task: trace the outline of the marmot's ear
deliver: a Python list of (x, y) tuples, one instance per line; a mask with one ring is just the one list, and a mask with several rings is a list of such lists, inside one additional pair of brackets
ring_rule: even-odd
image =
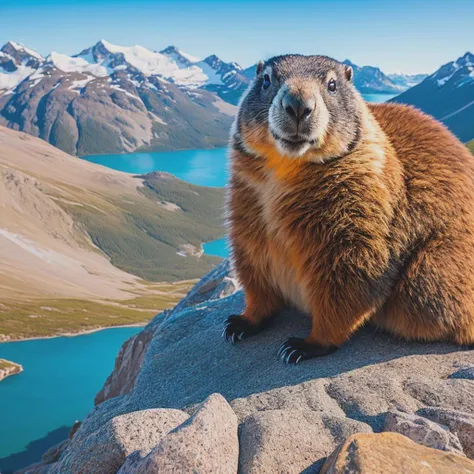
[(264, 67), (264, 63), (263, 61), (259, 61), (256, 67), (256, 74), (257, 76), (262, 73)]
[(345, 65), (345, 75), (346, 79), (350, 82), (352, 82), (354, 73), (353, 74), (353, 69), (351, 66)]

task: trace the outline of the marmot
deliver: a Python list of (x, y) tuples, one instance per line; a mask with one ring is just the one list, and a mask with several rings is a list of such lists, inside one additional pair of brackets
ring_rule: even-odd
[(229, 234), (234, 266), (245, 292), (246, 306), (243, 314), (228, 317), (223, 335), (234, 342), (260, 332), (284, 305), (293, 305), (312, 316), (312, 329), (307, 339), (291, 338), (279, 349), (285, 363), (297, 363), (301, 360), (330, 353), (347, 340), (356, 329), (369, 320), (380, 327), (406, 339), (426, 341), (450, 341), (460, 344), (474, 344), (474, 157), (441, 123), (411, 107), (390, 103), (366, 104), (352, 84), (353, 72), (351, 68), (325, 56), (284, 55), (258, 64), (255, 78), (242, 100), (231, 138), (231, 172), (228, 209)]

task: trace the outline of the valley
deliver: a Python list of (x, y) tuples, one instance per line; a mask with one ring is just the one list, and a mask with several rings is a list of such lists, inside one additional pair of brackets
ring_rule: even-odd
[(114, 171), (65, 154), (43, 141), (25, 134), (0, 127), (0, 256), (2, 263), (0, 270), (0, 341), (76, 333), (111, 326), (142, 324), (160, 311), (176, 304), (192, 285), (194, 280), (212, 268), (221, 259), (202, 254), (201, 244), (223, 236), (222, 217), (211, 210), (223, 206), (223, 189), (193, 186), (165, 173), (151, 173), (139, 176)]

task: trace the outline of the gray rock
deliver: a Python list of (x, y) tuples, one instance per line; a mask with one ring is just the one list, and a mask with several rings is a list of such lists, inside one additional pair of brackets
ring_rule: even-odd
[(115, 362), (115, 366), (113, 371), (107, 379), (103, 387), (95, 398), (95, 404), (99, 404), (108, 399), (129, 393), (133, 387), (137, 376), (143, 362), (146, 350), (153, 334), (152, 329), (146, 328), (144, 330), (128, 339), (121, 348)]
[(296, 474), (302, 471), (308, 472), (318, 472), (326, 456), (330, 454), (338, 444), (354, 433), (361, 432), (372, 432), (371, 428), (366, 424), (345, 418), (329, 416), (314, 411), (291, 410), (269, 410), (249, 416), (243, 423), (240, 432), (240, 449), (239, 472), (246, 474), (266, 474), (281, 473)]
[(148, 453), (144, 451), (135, 451), (128, 456), (123, 464), (117, 473), (118, 474), (136, 474), (137, 471), (141, 463)]
[(139, 474), (172, 473), (177, 474), (200, 473), (233, 474), (237, 473), (239, 446), (237, 431), (238, 425), (236, 416), (229, 405), (221, 395), (215, 394), (209, 397), (198, 409), (194, 416), (166, 436), (158, 446), (152, 450), (139, 466), (135, 472)]
[(58, 461), (62, 453), (66, 450), (68, 446), (70, 441), (69, 440), (64, 440), (48, 449), (43, 455), (41, 459), (43, 464), (50, 464), (54, 463)]
[(467, 457), (474, 459), (474, 416), (468, 413), (450, 409), (427, 407), (420, 410), (416, 413), (433, 421), (447, 426), (451, 431), (457, 435), (463, 448), (463, 450)]
[[(240, 290), (222, 299), (216, 291), (226, 278), (230, 278), (228, 262), (224, 262), (198, 283), (175, 309), (161, 314), (146, 327), (154, 332), (130, 393), (103, 402), (86, 418), (73, 439), (64, 457), (73, 452), (107, 421), (125, 413), (159, 407), (176, 408), (192, 414), (193, 407), (215, 392), (221, 393), (229, 402), (241, 423), (257, 413), (265, 421), (266, 413), (274, 411), (287, 412), (302, 411), (299, 415), (308, 419), (315, 414), (327, 416), (321, 419), (327, 433), (333, 418), (360, 422), (376, 431), (382, 430), (387, 412), (395, 410), (411, 413), (426, 407), (441, 407), (474, 415), (474, 393), (471, 380), (449, 379), (454, 367), (474, 366), (474, 351), (447, 344), (407, 343), (367, 328), (358, 331), (340, 350), (326, 357), (307, 361), (293, 368), (279, 363), (277, 355), (280, 345), (290, 336), (305, 336), (309, 331), (311, 323), (308, 318), (291, 309), (283, 311), (272, 326), (257, 336), (233, 345), (226, 343), (221, 337), (224, 321), (231, 314), (238, 314), (244, 309), (244, 296)], [(320, 459), (315, 452), (313, 458), (307, 460), (307, 473), (314, 471)], [(287, 445), (275, 435), (275, 452)], [(465, 453), (467, 442), (457, 432)], [(454, 433), (452, 425), (439, 421)], [(261, 456), (266, 456), (266, 448), (262, 448)]]
[(385, 422), (384, 431), (396, 432), (409, 438), (416, 443), (432, 448), (455, 453), (455, 454), (464, 455), (460, 441), (457, 435), (450, 432), (448, 427), (439, 424), (417, 415), (398, 412), (388, 412)]
[(81, 444), (75, 444), (75, 449), (69, 450), (59, 463), (55, 464), (51, 469), (51, 473), (86, 474), (115, 474), (130, 454), (138, 450), (148, 452), (156, 446), (169, 432), (188, 418), (187, 414), (179, 410), (165, 409), (152, 409), (129, 413), (113, 418), (102, 427), (84, 439)]

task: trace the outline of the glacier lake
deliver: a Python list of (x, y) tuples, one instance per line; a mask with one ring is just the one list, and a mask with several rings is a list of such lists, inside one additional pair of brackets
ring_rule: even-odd
[(140, 326), (107, 329), (88, 334), (72, 337), (61, 337), (4, 343), (0, 344), (0, 357), (22, 364), (24, 370), (21, 374), (8, 377), (0, 382), (0, 404), (1, 410), (0, 433), (0, 472), (8, 473), (40, 460), (42, 455), (51, 446), (67, 438), (70, 429), (76, 420), (82, 420), (94, 406), (94, 398), (113, 369), (115, 357), (124, 341), (141, 330)]

